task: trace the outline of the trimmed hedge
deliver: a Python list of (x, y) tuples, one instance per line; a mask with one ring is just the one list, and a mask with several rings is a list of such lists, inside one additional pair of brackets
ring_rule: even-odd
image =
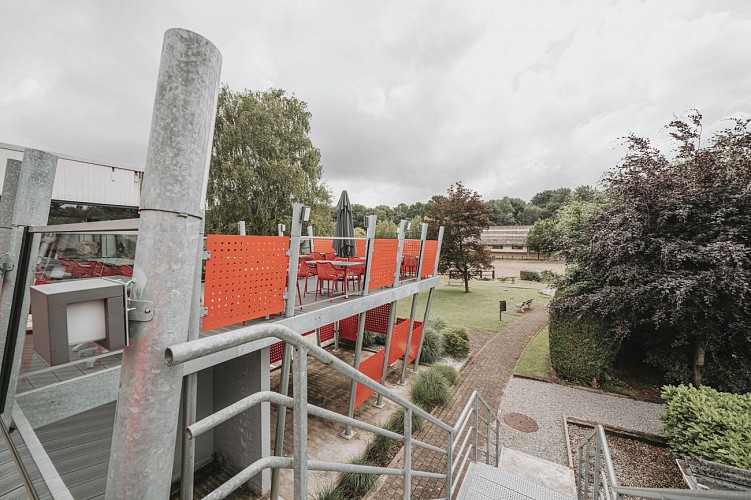
[(574, 315), (563, 313), (551, 308), (550, 312), (549, 333), (550, 353), (551, 363), (557, 374), (561, 378), (575, 383), (588, 384), (593, 380), (600, 380), (609, 375), (612, 371), (619, 345), (609, 335), (601, 323), (593, 318), (579, 318)]
[(520, 279), (522, 280), (529, 281), (544, 282), (546, 283), (555, 281), (560, 275), (550, 270), (544, 270), (539, 272), (535, 271), (525, 270), (520, 270)]
[(446, 328), (443, 332), (443, 347), (445, 353), (457, 359), (464, 359), (468, 357), (470, 348), (469, 336), (465, 328), (454, 326)]
[(667, 403), (666, 412), (660, 416), (669, 445), (674, 457), (678, 458), (687, 455), (741, 468), (751, 469), (751, 394), (734, 394), (720, 392), (705, 386), (697, 388), (693, 386), (664, 386), (661, 396)]

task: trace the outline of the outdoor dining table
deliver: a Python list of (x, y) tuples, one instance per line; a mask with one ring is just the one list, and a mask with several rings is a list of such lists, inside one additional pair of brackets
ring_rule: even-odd
[(344, 285), (344, 297), (348, 299), (348, 271), (350, 267), (364, 266), (366, 262), (362, 261), (342, 261), (320, 260), (307, 260), (308, 263), (316, 264), (321, 263), (329, 263), (335, 266), (344, 268), (345, 273), (343, 287)]

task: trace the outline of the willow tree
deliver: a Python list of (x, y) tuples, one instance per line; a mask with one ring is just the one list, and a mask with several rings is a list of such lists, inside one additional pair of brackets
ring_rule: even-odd
[(322, 170), (320, 152), (313, 145), (309, 135), (311, 115), (305, 102), (278, 89), (234, 92), (224, 85), (219, 95), (207, 195), (207, 232), (226, 234), (235, 233), (237, 221), (245, 220), (248, 234), (268, 235), (275, 234), (279, 223), (290, 225), (291, 203), (300, 202), (313, 207), (312, 222), (318, 231), (327, 232), (333, 229), (330, 204), (331, 198), (326, 186), (321, 181)]

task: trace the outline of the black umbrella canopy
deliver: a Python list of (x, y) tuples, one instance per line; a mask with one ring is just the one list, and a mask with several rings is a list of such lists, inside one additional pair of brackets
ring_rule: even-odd
[(333, 245), (334, 249), (338, 257), (351, 257), (355, 255), (356, 251), (354, 237), (354, 226), (352, 214), (352, 207), (346, 189), (341, 194), (337, 207), (337, 219), (334, 236), (348, 239), (338, 239), (334, 240)]

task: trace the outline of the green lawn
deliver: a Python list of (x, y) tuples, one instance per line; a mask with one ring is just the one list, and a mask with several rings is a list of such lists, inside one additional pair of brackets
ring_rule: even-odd
[[(447, 286), (444, 281), (435, 290), (429, 318), (443, 318), (447, 323), (486, 330), (496, 331), (512, 322), (517, 316), (511, 313), (515, 311), (514, 304), (533, 298), (533, 307), (538, 307), (549, 302), (549, 298), (542, 295), (537, 291), (545, 286), (538, 283), (517, 281), (515, 285), (505, 282), (472, 280), (470, 284), (470, 293), (465, 293), (463, 286)], [(397, 317), (409, 317), (411, 298), (405, 298), (398, 302)], [(421, 320), (423, 316), (428, 292), (422, 292), (419, 297), (416, 318)], [(499, 300), (507, 300), (507, 312), (503, 314), (503, 322), (499, 321)], [(459, 282), (453, 280), (454, 285)]]
[(525, 375), (549, 379), (555, 379), (556, 377), (550, 361), (549, 344), (549, 329), (547, 324), (530, 342), (523, 353), (515, 369), (515, 373)]

